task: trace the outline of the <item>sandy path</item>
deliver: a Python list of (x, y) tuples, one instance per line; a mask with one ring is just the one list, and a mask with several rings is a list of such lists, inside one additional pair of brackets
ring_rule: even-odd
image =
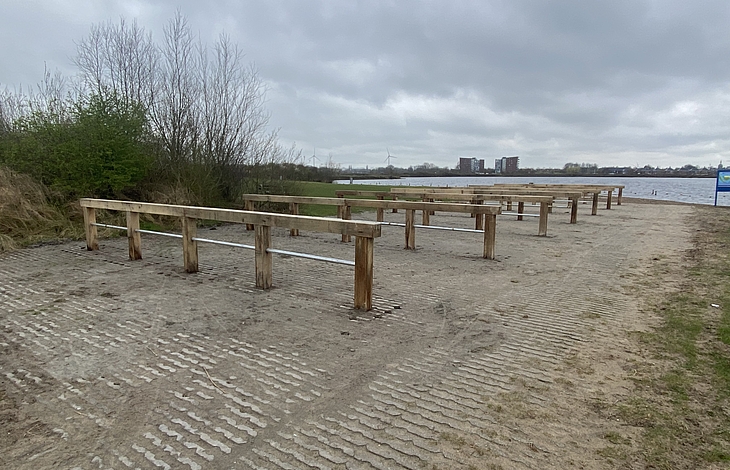
[[(210, 246), (200, 248), (201, 273), (187, 276), (181, 269), (181, 249), (175, 240), (144, 237), (142, 261), (126, 261), (126, 239), (105, 240), (99, 252), (89, 253), (77, 242), (18, 251), (0, 258), (0, 420), (2, 468), (414, 468), (611, 468), (599, 453), (608, 432), (639, 432), (596, 413), (595, 403), (620, 401), (630, 390), (628, 364), (642, 357), (630, 344), (625, 332), (649, 328), (653, 320), (638, 313), (641, 292), (636, 282), (655, 258), (674, 257), (689, 247), (688, 222), (692, 206), (626, 204), (591, 218), (589, 206), (581, 206), (578, 225), (570, 225), (564, 209), (551, 216), (548, 238), (536, 237), (537, 219), (499, 218), (497, 225), (497, 261), (481, 259), (481, 235), (418, 230), (416, 252), (403, 251), (403, 228), (385, 228), (375, 247), (375, 310), (364, 315), (352, 310), (352, 268), (278, 256), (274, 261), (274, 290), (263, 292), (253, 288), (253, 252)], [(331, 235), (307, 234), (295, 239), (275, 230), (274, 247), (352, 259), (354, 248)], [(236, 226), (203, 231), (198, 236), (252, 243), (253, 235)], [(469, 217), (436, 215), (431, 224), (470, 227)], [(402, 222), (403, 214), (387, 214), (388, 220)]]

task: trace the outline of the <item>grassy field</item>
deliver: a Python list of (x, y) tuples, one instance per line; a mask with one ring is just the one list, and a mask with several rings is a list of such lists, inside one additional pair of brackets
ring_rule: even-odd
[[(696, 210), (695, 232), (692, 248), (683, 260), (660, 260), (645, 281), (642, 292), (656, 292), (656, 296), (644, 298), (645, 310), (659, 315), (662, 320), (661, 326), (648, 333), (634, 333), (637, 348), (649, 349), (653, 361), (637, 364), (632, 376), (636, 389), (628, 401), (607, 406), (604, 412), (631, 425), (643, 428), (641, 442), (633, 443), (623, 439), (614, 439), (606, 454), (620, 467), (632, 468), (639, 461), (648, 468), (664, 469), (691, 468), (730, 468), (730, 254), (730, 211), (699, 206)], [(673, 270), (680, 283), (669, 292), (661, 283), (667, 270)]]
[[(378, 191), (385, 192), (390, 191), (391, 186), (377, 185), (355, 185), (313, 182), (297, 182), (294, 186), (294, 190), (297, 195), (312, 197), (336, 197), (336, 191), (341, 190)], [(337, 213), (336, 207), (332, 206), (312, 205), (302, 205), (299, 212), (304, 215), (319, 216), (335, 216)], [(361, 212), (369, 209), (357, 208), (353, 208), (353, 212)]]

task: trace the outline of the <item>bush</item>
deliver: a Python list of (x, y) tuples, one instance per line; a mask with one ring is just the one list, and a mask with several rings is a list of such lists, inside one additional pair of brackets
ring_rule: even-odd
[(144, 109), (135, 105), (126, 106), (114, 95), (104, 97), (93, 95), (72, 104), (67, 112), (59, 115), (38, 111), (19, 119), (10, 131), (3, 134), (0, 144), (0, 160), (12, 169), (27, 174), (52, 189), (61, 193), (67, 200), (82, 197), (116, 197), (125, 191), (135, 187), (147, 174), (152, 162), (149, 152), (147, 124)]

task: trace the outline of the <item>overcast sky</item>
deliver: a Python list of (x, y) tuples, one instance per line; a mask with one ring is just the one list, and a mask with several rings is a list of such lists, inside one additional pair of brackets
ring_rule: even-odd
[(23, 87), (40, 82), (45, 67), (73, 76), (76, 42), (88, 35), (92, 23), (134, 19), (161, 41), (163, 26), (179, 9), (204, 42), (213, 43), (223, 31), (236, 41), (267, 85), (271, 123), (286, 145), (295, 142), (305, 155), (331, 159), (345, 167), (383, 166), (389, 150), (394, 165), (406, 167), (426, 162), (454, 168), (459, 157), (484, 158), (490, 167), (496, 157), (519, 155), (521, 167), (561, 167), (567, 162), (595, 163), (601, 166), (704, 166), (730, 163), (730, 2), (723, 0), (490, 1), (393, 1), (157, 0), (0, 0), (0, 86)]

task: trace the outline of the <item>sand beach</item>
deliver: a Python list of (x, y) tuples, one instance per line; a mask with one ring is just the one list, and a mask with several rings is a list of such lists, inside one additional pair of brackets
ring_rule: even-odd
[[(211, 245), (200, 247), (200, 273), (185, 274), (179, 240), (143, 236), (143, 260), (129, 262), (125, 238), (102, 239), (100, 251), (87, 252), (82, 241), (28, 248), (0, 256), (0, 465), (4, 468), (91, 468), (291, 469), (308, 468), (513, 469), (612, 468), (600, 452), (610, 434), (634, 440), (642, 430), (606, 413), (606, 404), (620, 403), (632, 393), (634, 365), (653, 360), (630, 333), (651, 330), (660, 320), (644, 306), (647, 300), (670, 290), (683, 275), (683, 256), (690, 249), (697, 207), (679, 204), (646, 204), (627, 198), (622, 205), (590, 215), (590, 205), (580, 205), (578, 224), (569, 224), (567, 209), (558, 207), (550, 217), (548, 237), (537, 237), (537, 218), (498, 217), (496, 260), (483, 260), (481, 235), (418, 229), (415, 251), (403, 250), (403, 228), (385, 226), (374, 250), (374, 309), (368, 312), (352, 310), (352, 267), (287, 257), (274, 257), (274, 288), (265, 292), (255, 288), (253, 252)], [(354, 243), (342, 243), (337, 235), (306, 233), (290, 238), (288, 230), (273, 230), (275, 248), (352, 260)], [(199, 236), (244, 243), (254, 240), (242, 225), (199, 228)], [(431, 217), (431, 225), (472, 228), (469, 216), (437, 214)], [(386, 215), (386, 221), (403, 222), (403, 212)], [(353, 216), (374, 221), (374, 212)]]

